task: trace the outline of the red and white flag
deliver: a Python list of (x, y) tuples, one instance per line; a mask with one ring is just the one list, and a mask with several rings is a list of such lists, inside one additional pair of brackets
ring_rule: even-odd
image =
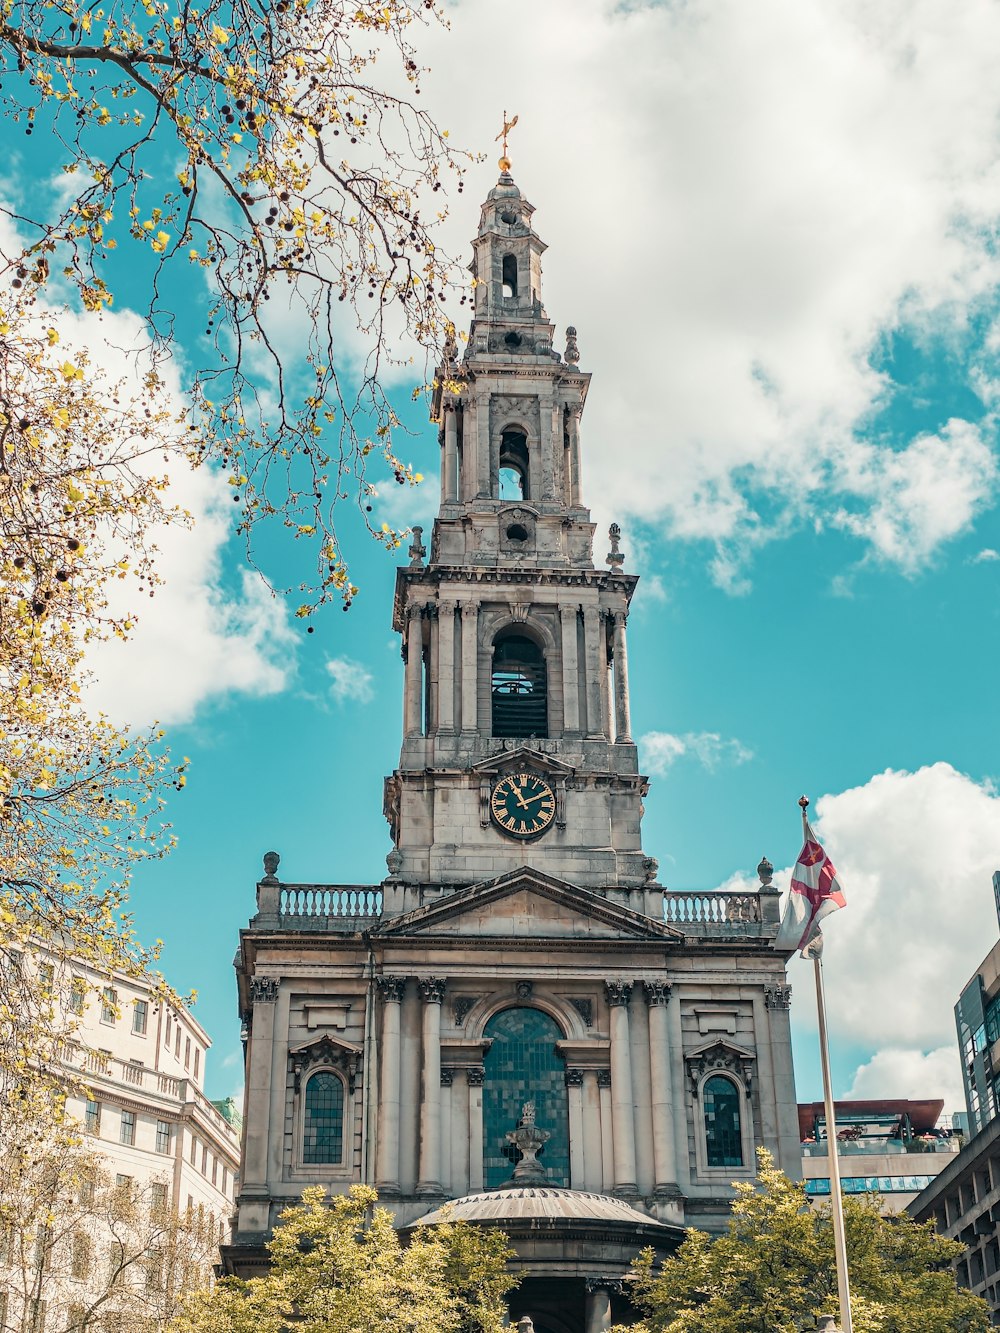
[(793, 948), (801, 951), (803, 956), (814, 957), (820, 952), (822, 941), (820, 922), (830, 913), (846, 905), (846, 897), (837, 880), (835, 868), (816, 838), (808, 822), (804, 821), (805, 841), (793, 872), (786, 909), (774, 943), (776, 948)]

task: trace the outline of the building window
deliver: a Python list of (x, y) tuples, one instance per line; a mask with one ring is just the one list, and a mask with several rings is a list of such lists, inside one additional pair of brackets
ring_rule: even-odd
[(164, 1045), (168, 1050), (170, 1046), (172, 1029), (172, 1015), (168, 1013), (166, 1019)]
[(222, 1181), (221, 1190), (224, 1196), (228, 1196), (228, 1168), (223, 1165), (222, 1176)]
[(208, 1149), (207, 1145), (203, 1145), (202, 1149), (201, 1168), (201, 1172), (203, 1176), (207, 1176), (208, 1170)]
[(196, 1166), (197, 1160), (197, 1139), (192, 1136), (190, 1148), (190, 1163), (192, 1166)]
[(165, 1182), (155, 1181), (150, 1184), (150, 1209), (154, 1216), (158, 1216), (166, 1210), (168, 1201), (168, 1188)]
[(42, 963), (39, 967), (39, 979), (42, 987), (47, 991), (52, 991), (54, 980), (54, 966), (50, 963)]
[(78, 1232), (73, 1238), (71, 1256), (71, 1276), (76, 1279), (84, 1279), (89, 1275), (91, 1264), (91, 1242), (88, 1236)]
[(310, 1076), (305, 1092), (303, 1147), (302, 1161), (307, 1164), (341, 1164), (343, 1157), (344, 1120), (344, 1084), (334, 1073), (320, 1072)]
[(179, 1023), (178, 1021), (175, 1031), (175, 1043), (174, 1054), (176, 1059), (180, 1059), (182, 1034)]
[(140, 1000), (134, 1001), (132, 1029), (134, 1035), (146, 1035), (148, 1018), (148, 1005), (146, 1001)]
[(537, 1125), (551, 1134), (538, 1157), (550, 1186), (569, 1187), (569, 1117), (564, 1063), (555, 1046), (565, 1037), (553, 1018), (539, 1010), (531, 1008), (510, 1008), (491, 1017), (482, 1034), (493, 1039), (484, 1061), (483, 1112), (485, 1189), (492, 1189), (510, 1179), (517, 1161), (516, 1149), (507, 1144), (505, 1135), (517, 1126), (525, 1102), (534, 1101)]
[(169, 1122), (158, 1119), (156, 1127), (156, 1151), (161, 1154), (166, 1154), (170, 1152), (171, 1132), (171, 1126)]
[(191, 1069), (191, 1037), (184, 1037), (184, 1069)]
[(502, 500), (517, 501), (530, 499), (529, 458), (527, 438), (523, 432), (518, 430), (506, 430), (501, 435), (499, 455), (498, 498)]
[(99, 1136), (100, 1132), (101, 1116), (101, 1103), (95, 1100), (88, 1100), (85, 1107), (85, 1129), (86, 1133), (94, 1136)]
[(135, 1139), (135, 1130), (136, 1118), (134, 1113), (124, 1109), (121, 1113), (120, 1132), (120, 1142), (124, 1145), (130, 1146), (134, 1145)]
[(75, 1015), (83, 1015), (87, 991), (87, 984), (84, 978), (77, 976), (72, 979), (69, 1001), (69, 1011)]
[(740, 1167), (744, 1165), (741, 1129), (740, 1096), (739, 1091), (734, 1082), (728, 1078), (716, 1075), (707, 1080), (702, 1091), (704, 1108), (706, 1143), (706, 1159), (708, 1167)]
[(213, 1186), (217, 1186), (218, 1168), (218, 1159), (213, 1156), (212, 1163), (212, 1182)]
[(200, 1049), (196, 1047), (194, 1051), (193, 1074), (194, 1079), (197, 1080), (199, 1076), (200, 1066)]
[(113, 987), (108, 986), (103, 989), (102, 994), (101, 1023), (114, 1024), (117, 1016), (117, 993)]
[(494, 643), (491, 686), (492, 709), (492, 734), (496, 737), (547, 737), (547, 687), (546, 664), (541, 649), (530, 639), (520, 634), (503, 634)]
[(503, 255), (502, 264), (502, 295), (506, 298), (516, 297), (518, 293), (517, 270), (517, 260), (514, 254)]

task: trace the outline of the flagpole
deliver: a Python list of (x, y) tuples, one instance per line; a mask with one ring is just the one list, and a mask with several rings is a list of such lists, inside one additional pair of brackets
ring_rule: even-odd
[[(826, 1123), (828, 1156), (831, 1186), (831, 1216), (834, 1232), (836, 1270), (842, 1333), (853, 1333), (842, 1196), (836, 1123), (829, 1055), (829, 1047), (824, 985), (821, 958), (818, 953), (813, 955)], [(808, 798), (802, 797), (800, 803), (804, 828), (808, 837)]]

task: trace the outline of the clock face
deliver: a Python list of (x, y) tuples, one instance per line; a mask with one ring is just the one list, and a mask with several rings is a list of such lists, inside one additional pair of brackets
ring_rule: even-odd
[(510, 836), (520, 838), (534, 837), (545, 831), (553, 822), (555, 815), (555, 796), (553, 790), (543, 779), (529, 773), (517, 773), (500, 778), (495, 784), (491, 793), (490, 806), (492, 817), (501, 830)]

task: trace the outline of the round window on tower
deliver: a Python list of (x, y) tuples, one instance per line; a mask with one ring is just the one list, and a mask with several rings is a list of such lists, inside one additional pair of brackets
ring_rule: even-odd
[(522, 338), (517, 332), (512, 331), (506, 334), (504, 338), (504, 342), (507, 347), (512, 350), (519, 348), (522, 344)]
[(516, 224), (518, 220), (516, 213), (509, 209), (505, 209), (500, 215), (501, 222), (508, 226), (512, 226)]

